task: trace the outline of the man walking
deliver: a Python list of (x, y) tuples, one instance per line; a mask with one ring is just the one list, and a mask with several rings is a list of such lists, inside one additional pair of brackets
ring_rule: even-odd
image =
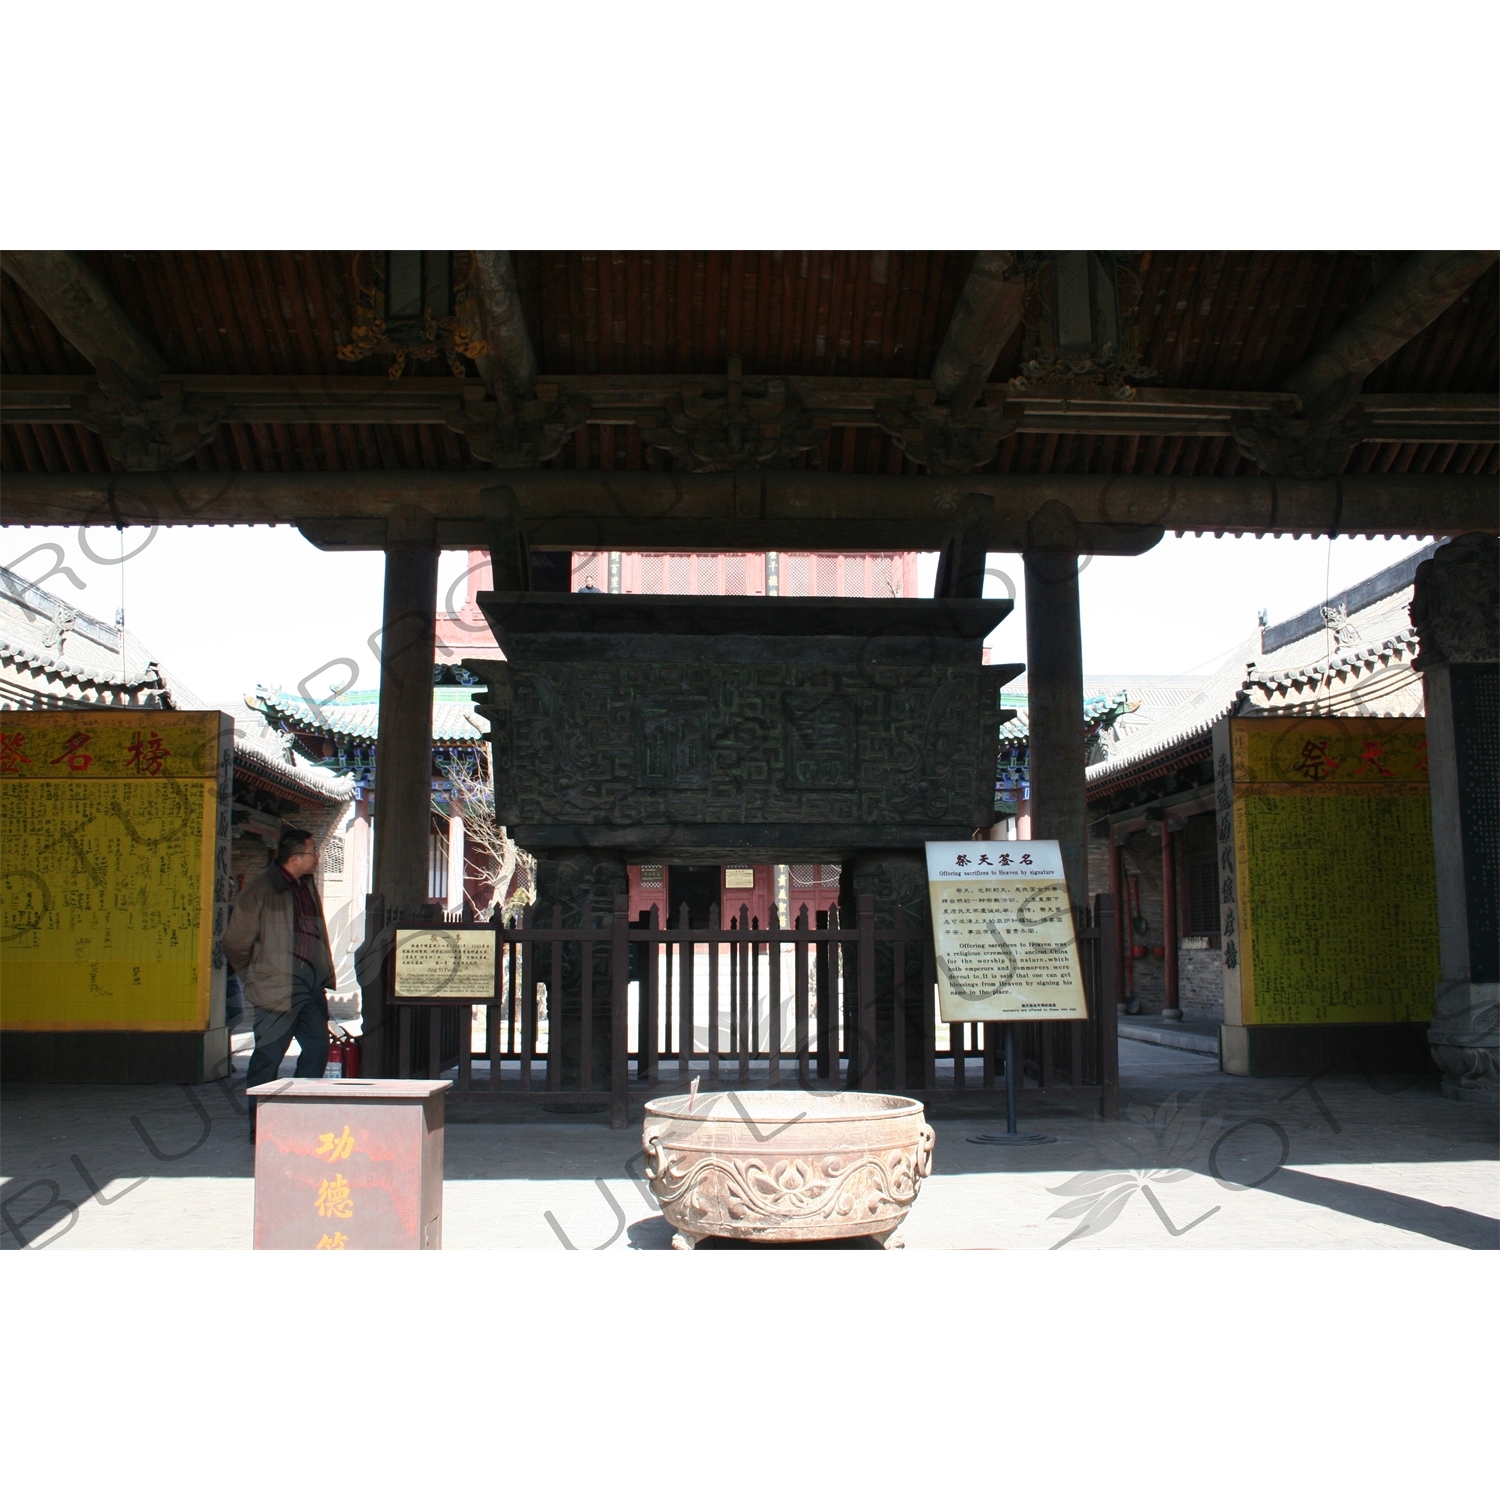
[[(302, 829), (287, 829), (280, 838), (275, 861), (249, 879), (235, 903), (224, 937), (225, 954), (242, 981), (254, 1028), (255, 1046), (248, 1068), (247, 1088), (274, 1080), (293, 1037), (301, 1049), (294, 1076), (322, 1078), (329, 1053), (328, 1015), (325, 991), (335, 973), (320, 901), (311, 876), (319, 856), (313, 836)], [(250, 1139), (255, 1139), (255, 1110), (251, 1100)]]

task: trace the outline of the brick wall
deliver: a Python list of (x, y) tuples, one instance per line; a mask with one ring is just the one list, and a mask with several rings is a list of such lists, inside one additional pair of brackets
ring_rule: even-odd
[[(1149, 951), (1163, 943), (1163, 895), (1160, 838), (1144, 830), (1129, 836), (1122, 848), (1123, 873), (1138, 883), (1140, 913), (1146, 919), (1146, 931), (1139, 933), (1129, 925), (1126, 906), (1126, 944), (1146, 948), (1146, 956), (1133, 960), (1133, 985), (1126, 988), (1134, 993), (1143, 1014), (1158, 1014), (1165, 1006), (1164, 962)], [(1223, 1021), (1222, 957), (1217, 949), (1184, 948), (1178, 943), (1179, 1004), (1186, 1015)], [(1108, 840), (1094, 837), (1089, 843), (1089, 886), (1091, 895), (1110, 890)], [(1180, 906), (1180, 918), (1185, 920), (1185, 909)]]
[(1210, 1020), (1222, 1023), (1224, 1016), (1222, 954), (1217, 948), (1199, 950), (1179, 949), (1179, 1000), (1185, 1017)]

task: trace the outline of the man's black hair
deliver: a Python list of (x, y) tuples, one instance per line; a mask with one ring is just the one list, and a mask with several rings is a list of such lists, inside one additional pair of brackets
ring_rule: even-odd
[(282, 833), (277, 847), (276, 860), (277, 864), (284, 864), (288, 859), (304, 852), (306, 844), (313, 840), (314, 836), (306, 830), (295, 828), (287, 828)]

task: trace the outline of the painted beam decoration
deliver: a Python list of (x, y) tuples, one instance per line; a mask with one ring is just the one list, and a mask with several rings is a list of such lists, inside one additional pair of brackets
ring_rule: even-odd
[(1425, 720), (1299, 717), (1221, 720), (1214, 733), (1225, 1017), (1228, 1025), (1417, 1022), (1429, 1019), (1439, 968), (1435, 877), (1429, 802)]
[(926, 847), (929, 890), (936, 947), (941, 1020), (949, 1024), (977, 1021), (1085, 1020), (1088, 1015), (1076, 938), (1058, 841), (1005, 841), (927, 842)]
[(0, 738), (0, 824), (6, 829), (0, 861), (0, 924), (5, 980), (0, 1022), (7, 1031), (203, 1031), (222, 1024), (225, 964), (221, 943), (230, 894), (228, 862), (233, 720), (219, 712), (47, 711), (6, 714)]

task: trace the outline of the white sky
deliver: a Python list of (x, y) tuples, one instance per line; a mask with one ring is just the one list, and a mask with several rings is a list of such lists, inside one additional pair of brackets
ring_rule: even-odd
[[(322, 697), (348, 679), (347, 657), (358, 665), (357, 689), (378, 687), (378, 664), (368, 642), (381, 622), (382, 559), (378, 553), (320, 553), (290, 527), (239, 527), (126, 529), (124, 568), (115, 563), (121, 539), (112, 529), (6, 528), (0, 531), (0, 561), (107, 623), (121, 601), (122, 574), (128, 627), (168, 669), (207, 702), (230, 702), (259, 684)], [(1325, 588), (1340, 590), (1418, 549), (1420, 540), (1168, 538), (1140, 558), (1096, 558), (1084, 568), (1080, 584), (1086, 673), (1209, 673), (1255, 629), (1257, 609), (1266, 608), (1273, 623), (1325, 600)], [(1024, 661), (1024, 580), (1020, 557), (994, 553), (986, 593), (1017, 596), (1016, 609), (991, 638), (1001, 659)], [(448, 553), (440, 572), (440, 609), (462, 604), (465, 553)], [(923, 593), (931, 593), (936, 557), (923, 556)]]
[[(1272, 624), (1294, 616), (1425, 546), (1428, 539), (1168, 537), (1140, 557), (1099, 557), (1087, 562), (1080, 575), (1080, 606), (1085, 674), (1210, 674), (1253, 633), (1263, 607)], [(992, 554), (988, 560), (987, 597), (1014, 596), (1016, 608), (990, 638), (998, 660), (1025, 661), (1024, 570), (1020, 555)], [(923, 575), (924, 593), (930, 593), (936, 557)]]

